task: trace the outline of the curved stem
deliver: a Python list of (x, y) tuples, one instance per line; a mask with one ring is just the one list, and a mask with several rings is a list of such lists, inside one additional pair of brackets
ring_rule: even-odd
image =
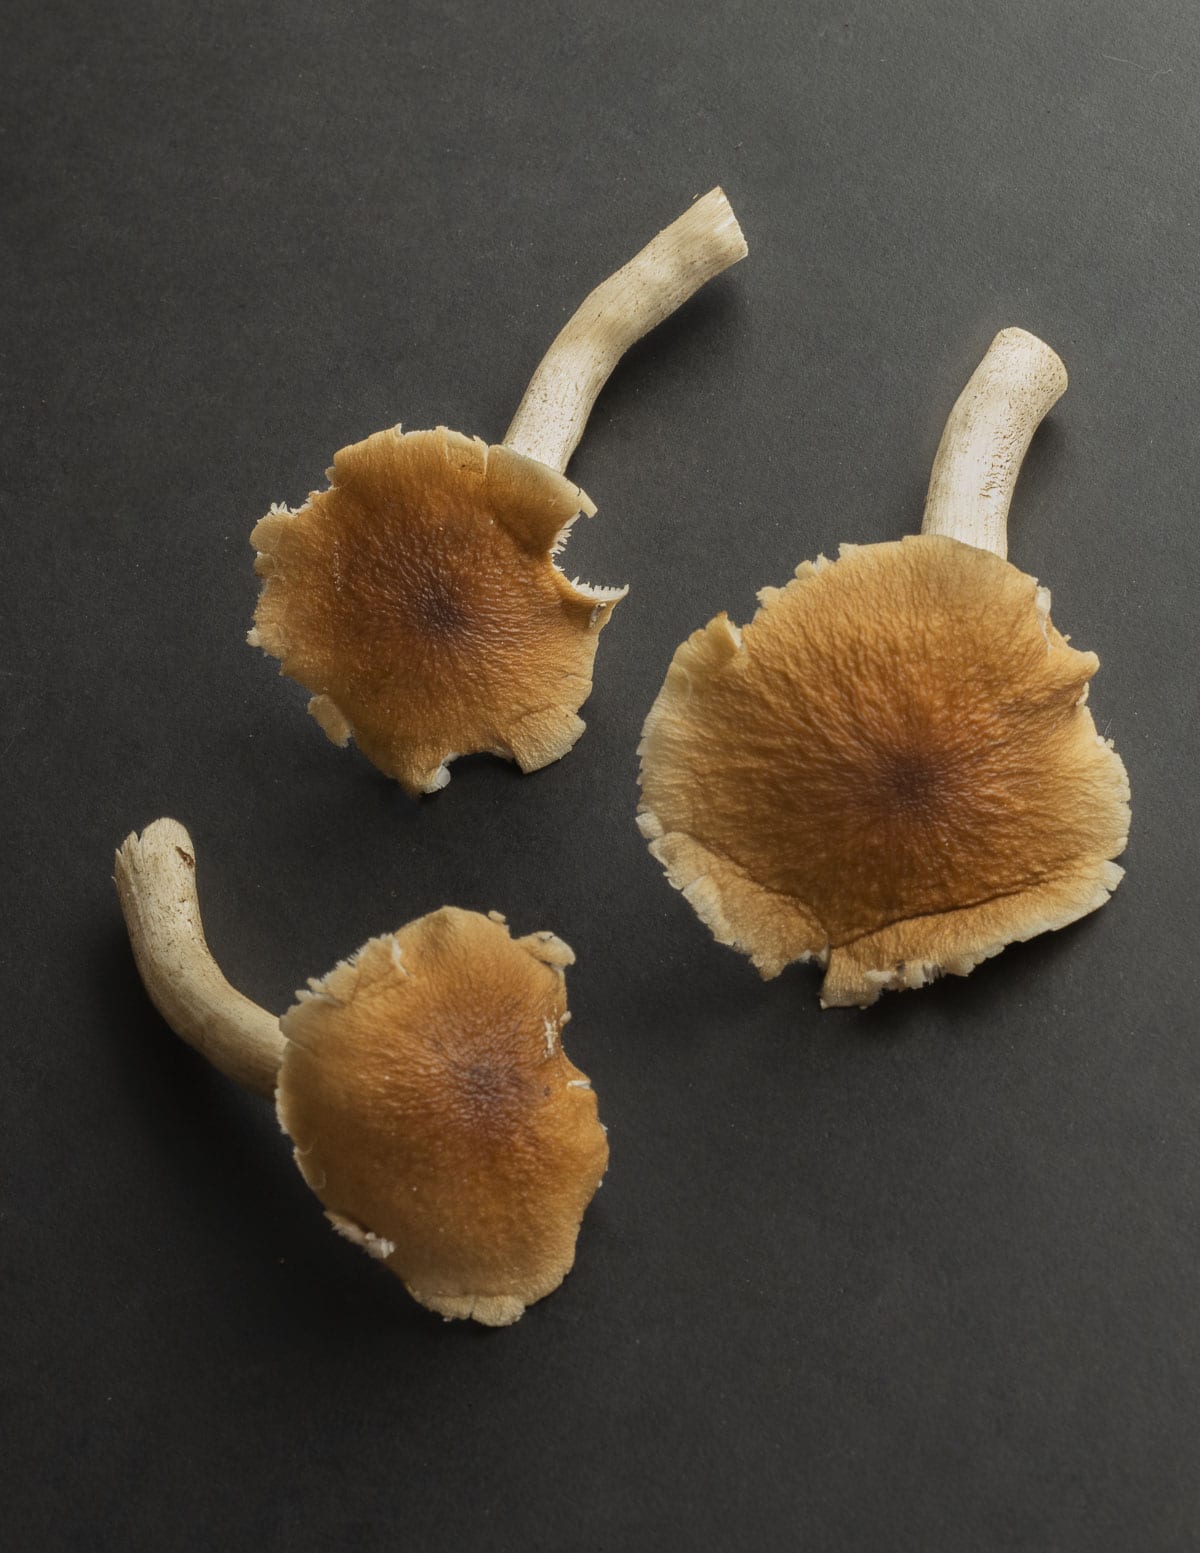
[(1007, 557), (1007, 516), (1020, 467), (1036, 427), (1067, 388), (1067, 372), (1061, 360), (1049, 346), (1025, 330), (1010, 328), (998, 333), (950, 412), (933, 465), (921, 533), (948, 536)]
[(195, 853), (187, 830), (173, 819), (161, 819), (148, 826), (140, 837), (132, 833), (116, 852), (114, 878), (138, 970), (152, 1002), (173, 1030), (230, 1078), (266, 1096), (272, 1095), (285, 1043), (276, 1018), (232, 988), (216, 966), (204, 937), (195, 884)]
[(698, 200), (631, 260), (590, 293), (553, 342), (533, 376), (504, 439), (508, 447), (564, 472), (598, 395), (623, 353), (715, 276), (746, 255), (748, 246), (722, 190), (717, 188)]

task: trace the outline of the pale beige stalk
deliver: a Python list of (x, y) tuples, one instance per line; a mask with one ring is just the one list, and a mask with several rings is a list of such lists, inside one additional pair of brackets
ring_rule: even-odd
[(717, 187), (696, 202), (624, 266), (591, 292), (560, 332), (534, 374), (504, 439), (508, 446), (562, 473), (579, 441), (596, 398), (624, 352), (690, 298), (700, 287), (747, 254), (747, 244), (723, 191)]
[(1007, 558), (1007, 516), (1020, 467), (1035, 429), (1067, 388), (1067, 371), (1057, 354), (1037, 337), (1017, 327), (1000, 331), (951, 410), (933, 465), (921, 533), (951, 537)]
[(139, 837), (132, 833), (116, 852), (114, 878), (138, 970), (152, 1002), (174, 1031), (228, 1077), (266, 1096), (273, 1095), (285, 1041), (276, 1018), (235, 990), (220, 973), (204, 937), (195, 882), (195, 854), (189, 834), (177, 821), (163, 818), (148, 826)]

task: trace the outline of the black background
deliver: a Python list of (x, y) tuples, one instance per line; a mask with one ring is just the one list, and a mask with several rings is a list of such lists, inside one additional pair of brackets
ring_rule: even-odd
[[(1200, 234), (1200, 19), (1191, 0), (684, 4), (414, 3), (87, 6), (17, 0), (5, 28), (2, 486), (4, 591), (0, 764), (6, 852), (2, 1263), (8, 1546), (21, 1549), (1180, 1549), (1200, 1546), (1198, 1234), (1196, 511)], [(676, 643), (724, 606), (739, 620), (804, 557), (913, 530), (944, 415), (996, 329), (1033, 329), (1066, 358), (1072, 386), (1030, 453), (1013, 512), (1010, 557), (1052, 587), (1056, 623), (1103, 659), (1091, 706), (1129, 766), (1135, 800), (1127, 879), (1102, 913), (954, 980), (856, 1012), (819, 1012), (812, 967), (764, 985), (668, 888), (633, 827), (637, 733)], [(162, 812), (193, 830), (210, 942), (233, 982), (272, 1009), (366, 938), (448, 901), (561, 933), (575, 948), (568, 1049), (598, 1088), (614, 1154), (566, 1285), (506, 1332), (442, 1324), (323, 1223), (267, 1107), (224, 1082), (167, 1033), (137, 983), (109, 879), (113, 845)], [(564, 564), (593, 581), (634, 585), (602, 638), (586, 736), (562, 763), (528, 779), (487, 758), (458, 763), (445, 793), (416, 805), (303, 716), (305, 694), (243, 643), (256, 593), (247, 533), (272, 500), (301, 501), (341, 445), (398, 420), (500, 437), (540, 354), (584, 292), (717, 181), (742, 219), (752, 255), (629, 355), (599, 402), (571, 471), (601, 508), (576, 530)]]

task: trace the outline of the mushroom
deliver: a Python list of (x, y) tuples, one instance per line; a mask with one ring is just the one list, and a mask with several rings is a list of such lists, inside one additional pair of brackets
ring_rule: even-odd
[(151, 1000), (174, 1030), (228, 1077), (275, 1100), (280, 1126), (292, 1140), (296, 1162), (336, 1230), (388, 1265), (417, 1301), (442, 1315), (499, 1327), (517, 1321), (527, 1306), (556, 1289), (572, 1266), (581, 1218), (606, 1170), (609, 1148), (590, 1083), (562, 1051), (561, 1031), (568, 1019), (563, 971), (575, 958), (568, 946), (548, 931), (513, 939), (502, 917), (446, 907), (369, 942), (320, 981), (313, 979), (279, 1020), (234, 990), (219, 972), (204, 939), (195, 884), (195, 851), (185, 828), (163, 818), (128, 838), (116, 853), (115, 880), (137, 966)]
[(1129, 826), (1128, 776), (1110, 741), (1099, 736), (1085, 701), (1098, 658), (1072, 648), (1051, 622), (1049, 591), (1006, 561), (1006, 518), (1019, 467), (1036, 426), (1066, 388), (1066, 370), (1051, 348), (1021, 329), (999, 333), (950, 414), (934, 463), (921, 533), (896, 542), (841, 547), (837, 561), (804, 562), (786, 587), (761, 590), (759, 611), (742, 631), (722, 613), (680, 646), (643, 729), (639, 826), (666, 873), (718, 939), (746, 953), (766, 979), (798, 959), (825, 966), (822, 1005), (869, 1005), (887, 988), (919, 988), (942, 972), (964, 975), (1009, 943), (1064, 926), (1105, 903), (1123, 873), (1112, 860), (1124, 849)]
[(589, 694), (598, 635), (627, 588), (595, 587), (567, 579), (555, 562), (577, 517), (597, 509), (563, 474), (597, 396), (624, 351), (748, 250), (737, 222), (720, 188), (703, 197), (590, 295), (561, 330), (532, 378), (502, 445), (492, 446), (443, 427), (430, 431), (383, 430), (335, 454), (328, 485), (295, 511), (276, 503), (251, 533), (262, 589), (248, 641), (279, 659), (281, 670), (312, 692), (309, 710), (331, 741), (344, 746), (352, 735), (365, 755), (413, 796), (445, 787), (457, 755), (484, 752), (513, 760), (528, 773), (559, 759), (585, 729), (577, 711)]

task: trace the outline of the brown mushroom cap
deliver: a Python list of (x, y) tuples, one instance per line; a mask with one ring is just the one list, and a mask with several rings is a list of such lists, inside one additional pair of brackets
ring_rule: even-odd
[(513, 451), (443, 429), (405, 433), (398, 428), (377, 433), (337, 453), (327, 490), (313, 494), (298, 512), (276, 507), (256, 525), (251, 537), (264, 585), (249, 640), (279, 659), (282, 671), (314, 692), (310, 709), (333, 742), (345, 743), (351, 733), (370, 760), (414, 794), (446, 785), (448, 761), (461, 754), (490, 751), (534, 770), (564, 755), (585, 728), (577, 711), (589, 693), (598, 635), (625, 589), (592, 589), (570, 583), (553, 562), (576, 515), (595, 511), (585, 494), (553, 469)]
[(760, 611), (741, 633), (722, 614), (680, 646), (643, 731), (640, 826), (671, 880), (720, 940), (748, 953), (765, 978), (804, 958), (825, 963), (824, 1004), (871, 1004), (885, 987), (917, 987), (941, 972), (963, 974), (1010, 942), (1065, 925), (1103, 904), (1123, 873), (1112, 861), (1125, 846), (1129, 822), (1126, 769), (1082, 703), (1099, 659), (1071, 648), (1050, 622), (1047, 590), (994, 554), (941, 536), (913, 536), (894, 543), (843, 547), (837, 562), (804, 563), (786, 588), (763, 590)]
[(503, 1326), (517, 1320), (527, 1305), (556, 1289), (572, 1265), (579, 1224), (608, 1164), (608, 1145), (589, 1082), (564, 1056), (560, 1035), (567, 1013), (563, 969), (575, 959), (569, 948), (549, 932), (513, 940), (501, 919), (445, 907), (367, 945), (306, 992), (280, 1022), (287, 1041), (276, 1098), (281, 1124), (294, 1141), (296, 1162), (337, 1228), (386, 1262), (418, 1301), (443, 1315)]

